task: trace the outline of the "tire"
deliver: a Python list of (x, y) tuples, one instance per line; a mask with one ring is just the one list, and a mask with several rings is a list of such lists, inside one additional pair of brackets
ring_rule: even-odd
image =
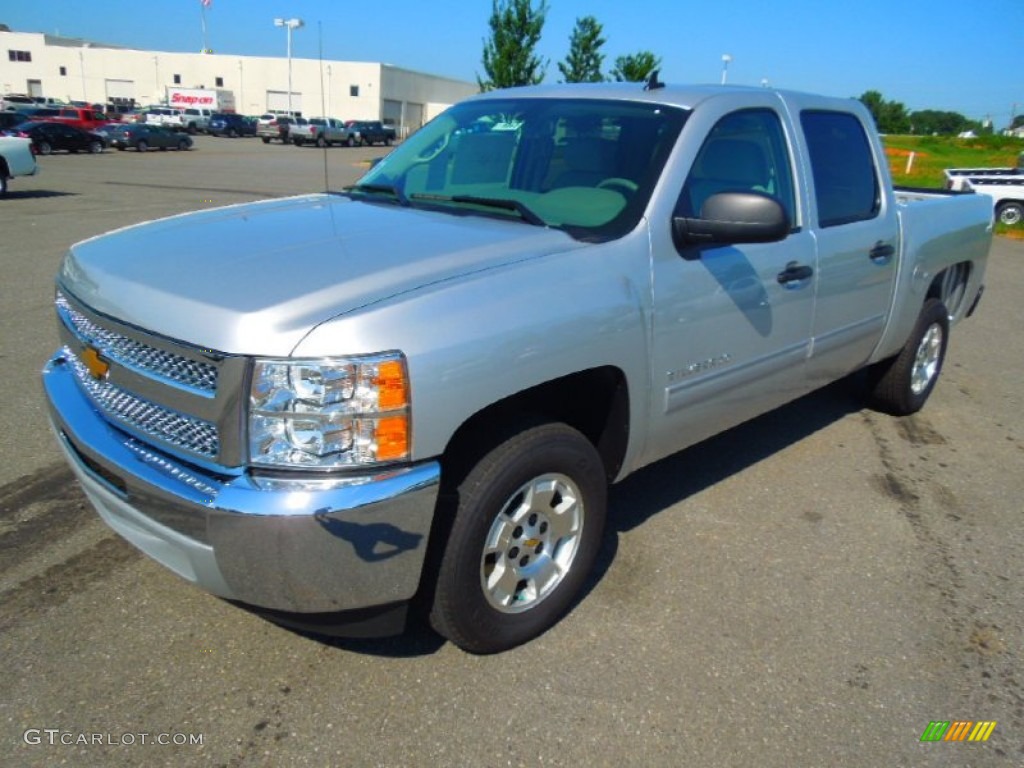
[(261, 137), (262, 142), (265, 144), (269, 144), (271, 140), (269, 137)]
[(177, 151), (188, 151), (190, 147), (189, 143), (186, 141), (180, 141), (177, 146)]
[(346, 147), (352, 148), (355, 144), (354, 138), (350, 135), (346, 137), (345, 143)]
[(940, 375), (948, 343), (949, 329), (948, 310), (939, 299), (929, 299), (925, 303), (914, 328), (904, 347), (897, 356), (877, 364), (869, 371), (869, 402), (872, 407), (883, 412), (898, 416), (910, 415), (920, 410), (928, 399)]
[(8, 180), (6, 174), (6, 169), (0, 169), (0, 197), (6, 196), (8, 189)]
[(238, 133), (235, 128), (231, 127), (228, 131), (227, 136), (232, 139), (238, 138)]
[(1024, 218), (1024, 203), (1016, 202), (1009, 202), (999, 205), (996, 213), (996, 217), (999, 223), (1009, 226), (1014, 226), (1021, 223)]
[(324, 136), (321, 135), (316, 138), (316, 146), (319, 148), (326, 148), (328, 144)]
[(390, 147), (392, 144), (392, 139), (389, 137), (385, 137), (384, 141), (384, 145)]
[(89, 153), (93, 154), (97, 154), (102, 152), (104, 148), (102, 142), (98, 141), (91, 141), (88, 146)]
[(41, 155), (48, 155), (52, 154), (53, 149), (51, 144), (45, 141), (41, 141), (38, 146), (38, 153)]
[(485, 654), (507, 650), (542, 634), (563, 616), (584, 584), (601, 545), (607, 502), (607, 483), (602, 462), (594, 446), (578, 431), (558, 422), (524, 429), (490, 451), (472, 468), (458, 487), (458, 503), (440, 564), (429, 621), (440, 634), (468, 652)]
[(147, 152), (149, 147), (147, 142), (144, 140), (139, 140), (136, 146), (138, 152), (142, 153)]

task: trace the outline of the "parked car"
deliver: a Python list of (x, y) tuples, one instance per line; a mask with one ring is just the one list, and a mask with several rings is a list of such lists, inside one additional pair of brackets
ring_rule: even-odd
[(176, 130), (186, 130), (186, 125), (184, 119), (183, 110), (175, 108), (160, 106), (148, 108), (144, 114), (144, 122), (153, 125), (160, 125), (167, 126)]
[(183, 128), (191, 134), (199, 132), (208, 132), (210, 121), (214, 114), (214, 110), (207, 108), (190, 108), (183, 109), (182, 118), (182, 122)]
[(305, 125), (309, 123), (305, 118), (299, 117), (291, 117), (283, 115), (278, 115), (270, 122), (259, 124), (257, 128), (257, 134), (264, 143), (268, 143), (272, 140), (279, 140), (283, 143), (289, 143), (289, 132), (292, 124), (299, 125)]
[(71, 152), (86, 151), (94, 154), (102, 152), (107, 145), (107, 141), (101, 136), (95, 133), (83, 130), (67, 123), (45, 122), (24, 122), (20, 125), (15, 126), (8, 131), (9, 135), (17, 136), (30, 139), (35, 152), (41, 155), (48, 155), (55, 151), (66, 151)]
[(248, 118), (238, 114), (226, 113), (224, 114), (216, 114), (210, 119), (208, 131), (211, 135), (224, 136), (232, 138), (243, 136), (256, 136), (257, 125)]
[(16, 111), (0, 111), (0, 132), (6, 131), (29, 120), (29, 119), (24, 113)]
[(349, 130), (353, 132), (356, 142), (362, 146), (373, 145), (379, 143), (389, 146), (395, 141), (396, 135), (394, 128), (385, 126), (379, 121), (355, 121), (349, 125)]
[[(290, 625), (342, 634), (347, 620), (354, 634), (395, 632), (417, 614), (466, 651), (489, 654), (526, 642), (552, 626), (585, 593), (603, 546), (608, 483), (860, 369), (873, 407), (901, 417), (920, 411), (940, 379), (952, 326), (972, 314), (981, 298), (992, 228), (990, 202), (982, 196), (894, 189), (871, 115), (860, 101), (759, 88), (665, 86), (652, 77), (649, 83), (538, 87), (487, 92), (452, 107), (419, 130), (346, 192), (236, 205), (153, 221), (72, 245), (57, 275), (55, 302), (62, 340), (42, 373), (55, 436), (91, 503), (117, 533), (185, 579)], [(790, 483), (830, 481), (798, 473), (778, 479), (765, 498), (786, 500)], [(820, 402), (802, 402), (787, 417), (814, 424)], [(606, 631), (615, 634), (622, 608), (609, 614)], [(647, 572), (671, 564), (651, 552)], [(967, 367), (971, 336), (956, 345)]]
[[(92, 131), (112, 121), (104, 113), (91, 107), (64, 106), (57, 109), (57, 114), (52, 117), (52, 121), (66, 123), (86, 131)], [(34, 116), (39, 118), (38, 113)]]
[(0, 197), (6, 195), (8, 188), (8, 180), (15, 177), (32, 175), (36, 174), (38, 169), (35, 156), (29, 139), (17, 137), (0, 136)]
[(139, 152), (145, 152), (152, 148), (186, 150), (192, 148), (193, 140), (189, 135), (176, 132), (165, 126), (155, 125), (148, 123), (135, 123), (118, 126), (119, 130), (114, 130), (110, 145), (121, 151), (131, 148), (135, 149)]
[(326, 147), (334, 144), (347, 143), (351, 136), (342, 120), (336, 118), (312, 117), (305, 125), (297, 124), (290, 128), (289, 137), (296, 146), (301, 146), (306, 143), (314, 143), (319, 147)]

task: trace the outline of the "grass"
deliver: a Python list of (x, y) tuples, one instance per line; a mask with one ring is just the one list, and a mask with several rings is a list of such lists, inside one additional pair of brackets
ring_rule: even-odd
[[(882, 137), (895, 185), (942, 189), (945, 185), (944, 168), (979, 168), (1016, 166), (1019, 152), (1024, 151), (1024, 141), (1012, 137), (988, 136), (969, 139), (941, 136), (897, 136), (891, 135)], [(1013, 227), (997, 225), (997, 233), (1024, 240), (1024, 225), (1019, 224)], [(908, 160), (911, 151), (914, 157), (910, 172), (906, 173)]]

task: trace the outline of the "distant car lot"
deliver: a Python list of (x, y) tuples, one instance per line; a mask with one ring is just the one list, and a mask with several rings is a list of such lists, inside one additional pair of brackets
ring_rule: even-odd
[[(0, 549), (1, 737), (10, 747), (9, 765), (89, 764), (260, 765), (302, 765), (538, 765), (649, 766), (828, 766), (1015, 764), (1024, 731), (1019, 678), (1024, 645), (1019, 468), (1024, 429), (1018, 382), (1024, 374), (1024, 340), (1005, 331), (1023, 322), (1024, 244), (997, 240), (989, 288), (975, 318), (957, 328), (957, 364), (946, 371), (926, 414), (905, 421), (873, 417), (833, 388), (645, 470), (643, 479), (613, 490), (611, 524), (597, 577), (567, 621), (526, 648), (496, 658), (471, 658), (423, 633), (388, 641), (333, 645), (279, 629), (189, 587), (118, 540), (87, 508), (59, 461), (38, 392), (38, 366), (57, 344), (51, 299), (54, 272), (69, 243), (115, 228), (171, 214), (324, 189), (324, 156), (332, 189), (352, 183), (384, 148), (319, 151), (197, 136), (193, 152), (41, 157), (41, 175), (20, 180), (0, 206), (3, 331), (0, 348), (8, 374), (0, 383), (0, 414), (0, 526), (10, 545)], [(202, 748), (131, 745), (30, 746), (22, 736), (28, 728), (59, 728), (62, 733), (195, 731), (206, 735)], [(929, 720), (958, 718), (999, 721), (987, 744), (920, 744)], [(480, 705), (501, 690), (500, 715)], [(559, 712), (555, 726), (537, 713)]]

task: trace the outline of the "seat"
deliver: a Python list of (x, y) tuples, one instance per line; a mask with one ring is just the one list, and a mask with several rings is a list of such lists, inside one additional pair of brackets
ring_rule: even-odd
[(685, 185), (683, 198), (689, 205), (688, 215), (699, 216), (704, 203), (710, 196), (723, 192), (752, 192), (771, 193), (771, 180), (767, 158), (762, 148), (753, 142), (744, 140), (723, 138), (713, 140), (703, 148)]
[(617, 146), (613, 141), (592, 137), (569, 139), (563, 147), (563, 161), (566, 169), (557, 176), (551, 186), (552, 189), (573, 186), (594, 187), (604, 179), (615, 176)]

